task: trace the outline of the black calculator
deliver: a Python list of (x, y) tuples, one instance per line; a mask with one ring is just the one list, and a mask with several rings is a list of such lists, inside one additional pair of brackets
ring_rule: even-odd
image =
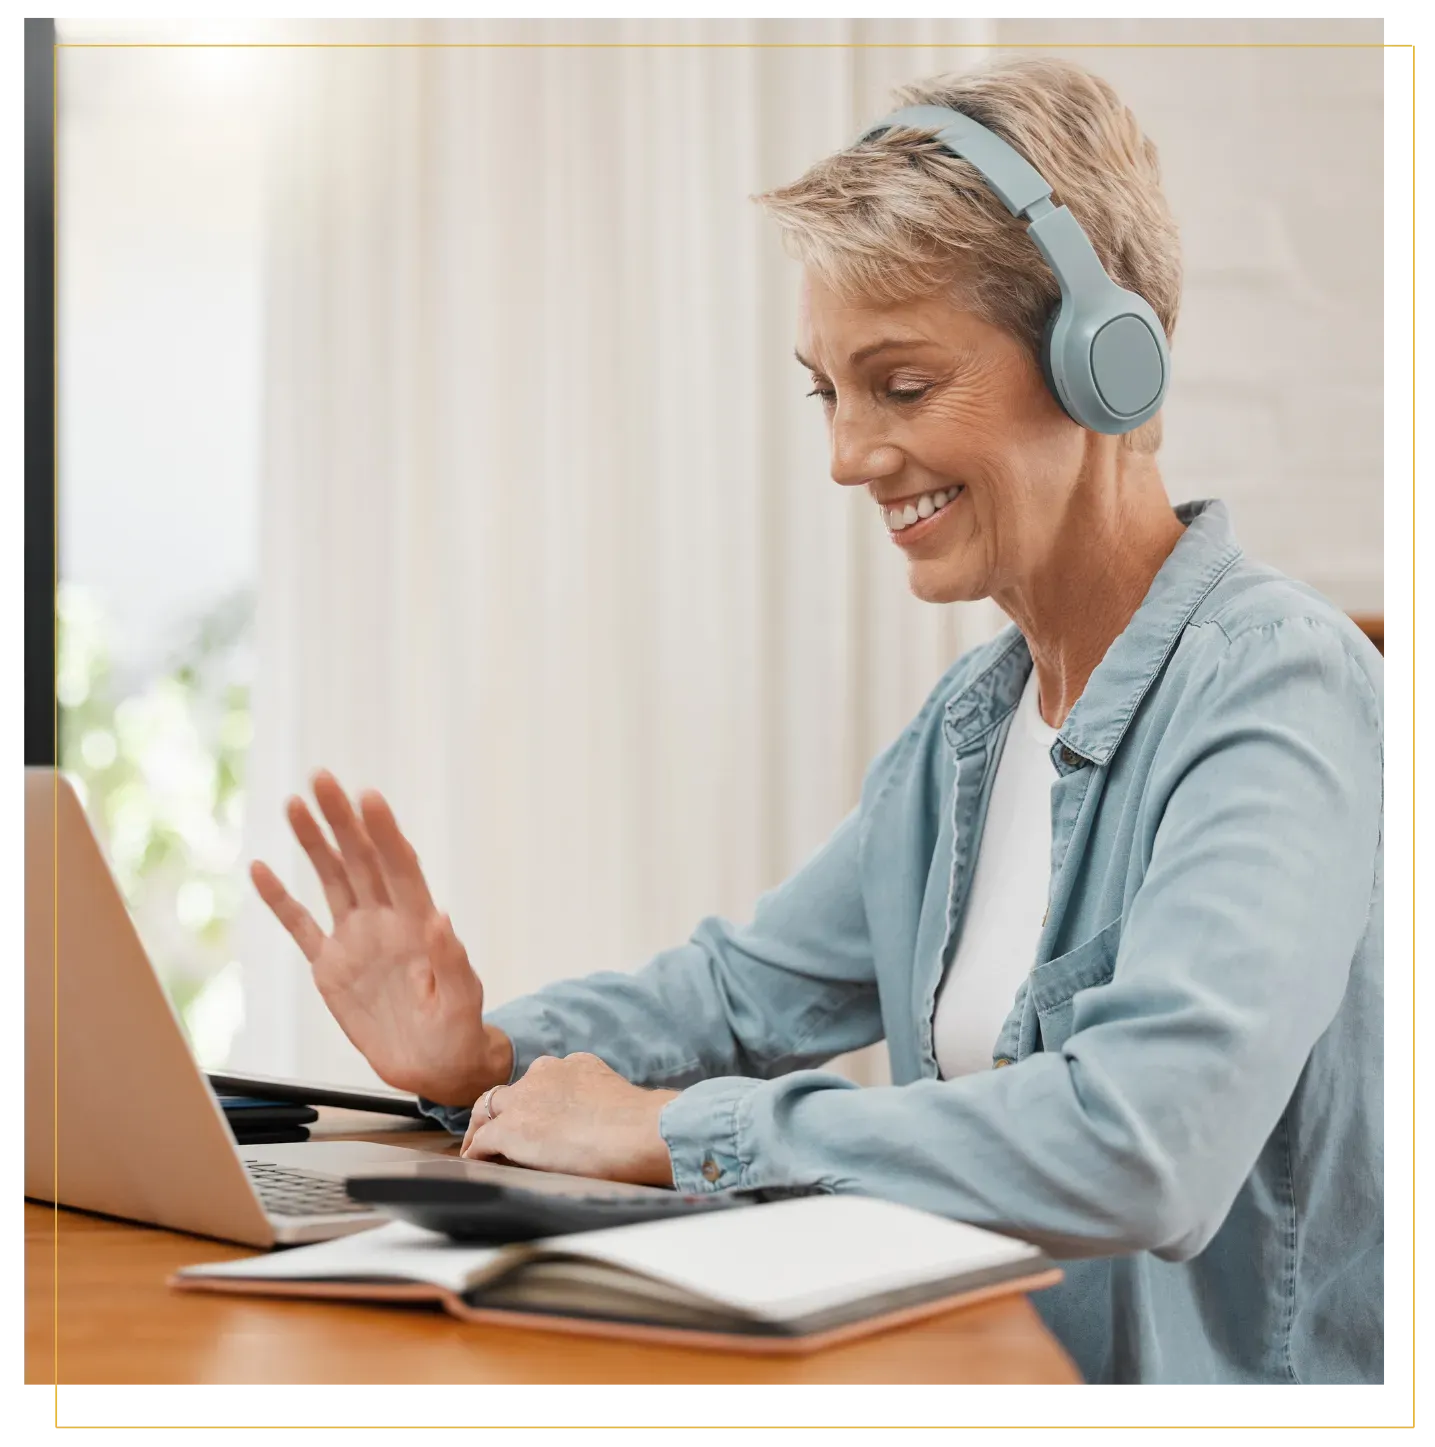
[(659, 1190), (642, 1194), (605, 1192), (603, 1181), (593, 1181), (591, 1195), (572, 1190), (560, 1193), (513, 1184), (441, 1175), (352, 1176), (344, 1182), (348, 1196), (392, 1216), (460, 1241), (498, 1244), (523, 1241), (754, 1204), (753, 1195), (736, 1191), (699, 1195)]

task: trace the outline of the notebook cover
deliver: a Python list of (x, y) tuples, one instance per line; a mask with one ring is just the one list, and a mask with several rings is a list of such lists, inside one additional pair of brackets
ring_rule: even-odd
[(621, 1339), (641, 1343), (709, 1349), (759, 1355), (802, 1355), (1004, 1296), (1035, 1291), (1057, 1284), (1062, 1278), (1061, 1270), (1054, 1268), (881, 1313), (825, 1331), (790, 1337), (748, 1335), (493, 1308), (471, 1308), (455, 1293), (424, 1283), (363, 1283), (237, 1279), (171, 1276), (169, 1286), (180, 1290), (213, 1291), (298, 1298), (321, 1298), (353, 1302), (430, 1301), (441, 1303), (449, 1313), (462, 1320), (504, 1327)]

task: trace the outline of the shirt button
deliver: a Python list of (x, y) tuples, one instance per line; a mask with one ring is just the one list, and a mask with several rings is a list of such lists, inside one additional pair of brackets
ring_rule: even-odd
[(1063, 764), (1069, 767), (1075, 767), (1083, 763), (1085, 759), (1067, 746), (1063, 744), (1060, 750), (1060, 758)]
[(1005, 1057), (996, 1059), (994, 1063), (994, 1068), (999, 1068), (1007, 1066), (1012, 1063), (1010, 1059)]
[(720, 1177), (722, 1173), (721, 1168), (715, 1160), (708, 1158), (702, 1166), (702, 1175), (709, 1183), (715, 1183)]

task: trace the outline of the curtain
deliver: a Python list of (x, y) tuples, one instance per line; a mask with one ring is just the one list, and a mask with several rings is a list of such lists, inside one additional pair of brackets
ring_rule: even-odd
[[(265, 423), (254, 742), (247, 783), (246, 856), (267, 859), (323, 922), (322, 896), (283, 819), (283, 800), (319, 765), (390, 797), (495, 1004), (554, 979), (604, 968), (634, 969), (713, 912), (736, 918), (815, 849), (856, 800), (865, 763), (906, 724), (944, 667), (1001, 623), (991, 605), (927, 606), (907, 593), (903, 563), (865, 492), (831, 484), (822, 414), (794, 357), (797, 269), (749, 194), (793, 178), (884, 110), (898, 81), (977, 63), (984, 27), (965, 21), (422, 22), (384, 35), (465, 45), (276, 51), (266, 268)], [(249, 1069), (352, 1082), (374, 1078), (324, 1011), (301, 957), (252, 893), (239, 926), (246, 1016), (230, 1060)], [(879, 1052), (843, 1067), (862, 1080), (883, 1078)]]

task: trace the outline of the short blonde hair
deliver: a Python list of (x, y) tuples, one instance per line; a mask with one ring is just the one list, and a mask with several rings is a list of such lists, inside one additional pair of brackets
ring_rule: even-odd
[[(1056, 278), (1026, 233), (1026, 224), (1011, 215), (971, 164), (947, 153), (927, 134), (902, 127), (816, 163), (796, 182), (752, 197), (778, 220), (785, 249), (841, 294), (871, 304), (893, 304), (942, 293), (1016, 337), (1037, 357), (1045, 317), (1060, 295)], [(998, 134), (1029, 160), (1052, 187), (1054, 203), (1066, 205), (1081, 224), (1111, 278), (1146, 298), (1172, 338), (1179, 308), (1182, 274), (1179, 236), (1162, 189), (1157, 149), (1109, 84), (1071, 61), (1050, 57), (1016, 59), (897, 87), (891, 108), (935, 104), (963, 112)], [(1161, 445), (1160, 413), (1121, 440), (1134, 451), (1152, 453)]]

